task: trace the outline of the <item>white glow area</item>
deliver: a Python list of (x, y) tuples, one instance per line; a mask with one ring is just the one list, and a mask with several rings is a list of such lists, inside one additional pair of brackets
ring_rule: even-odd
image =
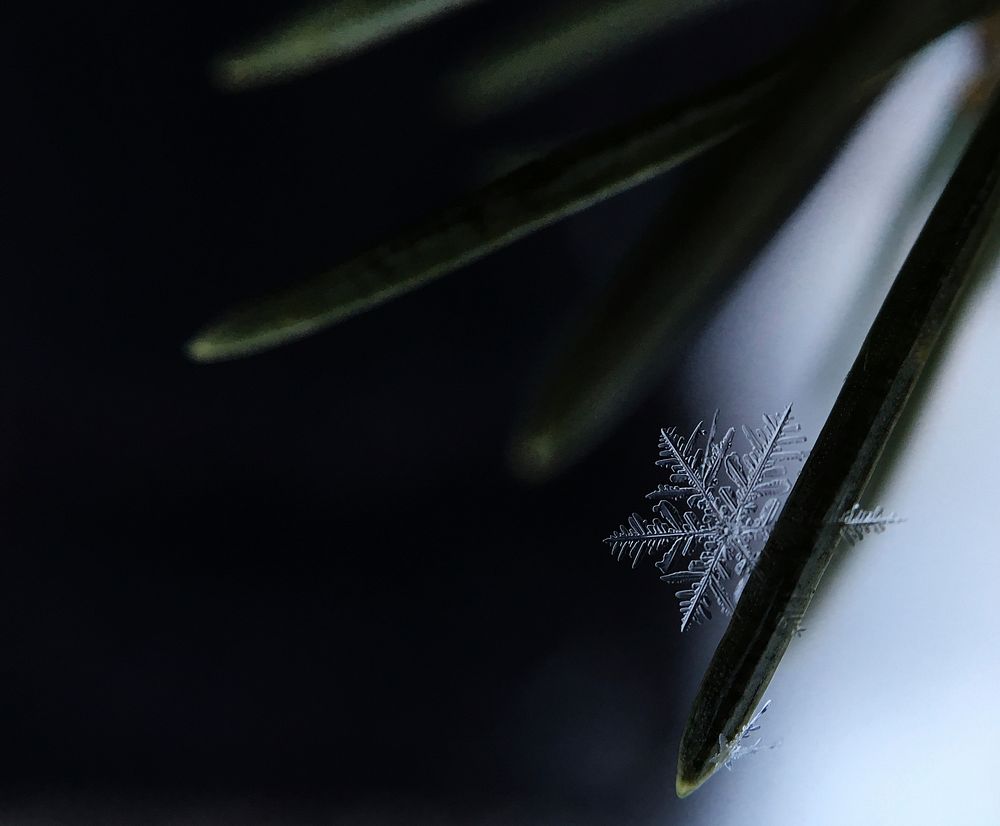
[[(914, 218), (899, 239), (903, 242), (885, 272), (871, 272), (902, 206), (948, 128), (962, 93), (980, 63), (975, 36), (965, 28), (937, 42), (912, 61), (859, 126), (834, 164), (744, 277), (705, 330), (693, 353), (684, 395), (700, 410), (710, 411), (721, 405), (734, 422), (756, 420), (764, 410), (775, 411), (794, 401), (797, 416), (807, 433), (818, 433), (891, 280), (933, 203), (934, 192), (911, 212)], [(864, 293), (868, 300), (859, 305), (857, 295)]]

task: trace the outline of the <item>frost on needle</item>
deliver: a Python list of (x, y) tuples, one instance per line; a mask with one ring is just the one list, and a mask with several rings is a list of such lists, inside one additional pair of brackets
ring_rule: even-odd
[(719, 750), (712, 758), (712, 763), (724, 765), (727, 770), (732, 770), (735, 762), (748, 755), (753, 754), (760, 750), (762, 738), (758, 737), (751, 743), (752, 735), (761, 728), (760, 721), (772, 702), (769, 699), (731, 741), (726, 741), (723, 735), (719, 734)]

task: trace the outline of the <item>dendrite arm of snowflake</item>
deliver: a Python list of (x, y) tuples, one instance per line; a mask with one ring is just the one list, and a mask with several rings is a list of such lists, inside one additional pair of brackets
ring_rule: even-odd
[[(662, 500), (684, 500), (688, 508), (704, 513), (711, 519), (721, 520), (723, 516), (717, 497), (718, 479), (722, 465), (730, 452), (735, 429), (731, 428), (720, 439), (716, 439), (718, 414), (717, 410), (707, 433), (703, 430), (701, 421), (689, 437), (685, 438), (674, 428), (662, 429), (659, 445), (661, 458), (655, 463), (668, 472), (668, 483), (659, 485), (647, 498)], [(705, 437), (703, 446), (699, 445), (699, 434)]]
[(636, 565), (643, 554), (664, 551), (659, 564), (669, 566), (678, 552), (688, 555), (696, 541), (712, 536), (712, 527), (703, 525), (694, 512), (689, 511), (681, 515), (668, 503), (660, 503), (656, 510), (659, 516), (650, 521), (634, 513), (630, 517), (627, 525), (622, 525), (603, 541), (611, 546), (612, 552), (619, 560), (626, 556), (632, 560), (632, 567)]
[(800, 434), (800, 424), (794, 421), (790, 405), (774, 417), (765, 414), (762, 418), (763, 427), (753, 430), (744, 426), (743, 433), (750, 447), (749, 452), (742, 456), (732, 452), (727, 456), (725, 464), (727, 474), (735, 486), (735, 490), (724, 488), (726, 505), (735, 521), (742, 523), (752, 519), (752, 514), (757, 511), (762, 500), (776, 502), (778, 498), (787, 494), (791, 486), (787, 476), (786, 463), (805, 459), (806, 452), (794, 446), (804, 444), (806, 438)]

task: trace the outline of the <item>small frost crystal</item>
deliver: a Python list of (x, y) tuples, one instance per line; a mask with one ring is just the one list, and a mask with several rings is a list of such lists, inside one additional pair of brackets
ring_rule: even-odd
[(883, 532), (887, 525), (903, 521), (893, 513), (885, 513), (881, 507), (877, 507), (872, 510), (863, 510), (859, 504), (855, 504), (851, 510), (842, 515), (840, 520), (842, 536), (852, 545), (861, 541), (866, 534)]
[[(669, 479), (646, 497), (657, 501), (652, 521), (634, 514), (605, 540), (619, 559), (630, 558), (634, 567), (644, 554), (663, 553), (656, 565), (665, 581), (682, 587), (675, 593), (680, 601), (682, 632), (711, 616), (712, 605), (729, 615), (775, 523), (784, 496), (792, 488), (787, 476), (787, 463), (804, 460), (806, 453), (801, 447), (806, 441), (788, 406), (782, 413), (762, 416), (762, 428), (741, 428), (749, 450), (741, 455), (733, 449), (734, 427), (719, 436), (717, 410), (707, 431), (700, 422), (688, 438), (673, 428), (661, 430), (659, 466), (666, 470)], [(840, 519), (845, 538), (853, 543), (899, 519), (878, 508), (868, 512), (856, 505)], [(685, 569), (670, 570), (678, 556), (689, 559)], [(726, 587), (732, 577), (740, 578), (732, 596)]]
[(722, 734), (719, 735), (719, 750), (712, 758), (712, 762), (717, 765), (721, 764), (731, 771), (735, 762), (748, 755), (753, 754), (759, 751), (762, 738), (756, 738), (751, 744), (752, 735), (761, 728), (760, 721), (769, 708), (771, 702), (769, 699), (731, 741), (727, 742)]

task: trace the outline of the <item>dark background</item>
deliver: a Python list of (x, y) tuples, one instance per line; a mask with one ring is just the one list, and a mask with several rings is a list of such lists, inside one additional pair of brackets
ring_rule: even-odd
[(250, 811), (302, 812), (413, 822), (417, 816), (610, 823), (641, 822), (668, 804), (680, 731), (715, 630), (680, 637), (674, 599), (651, 568), (631, 572), (599, 543), (653, 488), (656, 430), (705, 414), (685, 409), (682, 389), (641, 408), (589, 458), (547, 485), (522, 484), (507, 471), (507, 439), (539, 365), (566, 315), (597, 289), (671, 187), (670, 179), (649, 184), (408, 296), (304, 342), (247, 360), (205, 367), (186, 362), (181, 345), (199, 326), (232, 303), (321, 270), (483, 180), (500, 160), (679, 98), (767, 58), (812, 24), (827, 4), (752, 0), (674, 30), (572, 82), (558, 94), (480, 125), (455, 123), (439, 100), (440, 80), (479, 47), (538, 10), (538, 3), (493, 0), (307, 79), (237, 96), (213, 90), (205, 68), (211, 56), (293, 6), (270, 0), (248, 9), (218, 3), (34, 5), (20, 9), (6, 31), (6, 168), (2, 303), (4, 399), (0, 409), (0, 615), (4, 620), (0, 661), (0, 775), (4, 806), (66, 806), (99, 820), (127, 800), (168, 810), (182, 801), (251, 801)]

